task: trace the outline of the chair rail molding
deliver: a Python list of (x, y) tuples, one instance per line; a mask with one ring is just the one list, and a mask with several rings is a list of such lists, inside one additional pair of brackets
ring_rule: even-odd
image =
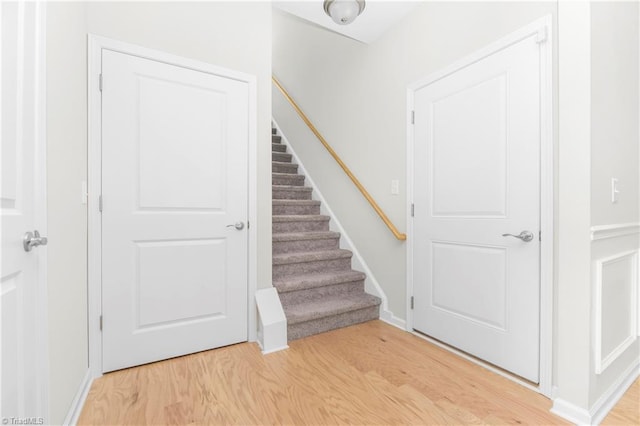
[(632, 222), (630, 223), (624, 223), (604, 225), (592, 226), (590, 230), (591, 232), (591, 240), (593, 241), (628, 236), (640, 233), (640, 222)]

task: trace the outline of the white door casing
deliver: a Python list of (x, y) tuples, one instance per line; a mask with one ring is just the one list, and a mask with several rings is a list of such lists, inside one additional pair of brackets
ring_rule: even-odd
[[(248, 242), (247, 233), (248, 195), (249, 88), (247, 82), (107, 49), (102, 49), (102, 263), (103, 371), (109, 371), (222, 346), (247, 340)], [(242, 230), (230, 225), (243, 223)]]
[(45, 71), (44, 4), (27, 2), (1, 2), (0, 7), (1, 27), (0, 92), (2, 96), (0, 120), (1, 139), (0, 208), (0, 237), (1, 243), (0, 282), (0, 418), (9, 423), (27, 418), (45, 421), (48, 410), (47, 330), (46, 247), (33, 247), (28, 253), (23, 246), (24, 232), (37, 230), (46, 235), (46, 163), (44, 129), (46, 107), (44, 92)]
[[(529, 31), (526, 35), (510, 42), (504, 46), (415, 87), (411, 106), (415, 111), (411, 162), (415, 215), (412, 226), (412, 242), (409, 274), (414, 298), (411, 327), (534, 382), (539, 381), (540, 273), (540, 174), (541, 140), (547, 136), (541, 107), (545, 79), (541, 77), (543, 56), (539, 50), (545, 32)], [(523, 230), (531, 231), (534, 237), (529, 243), (501, 235), (505, 233), (519, 234)]]

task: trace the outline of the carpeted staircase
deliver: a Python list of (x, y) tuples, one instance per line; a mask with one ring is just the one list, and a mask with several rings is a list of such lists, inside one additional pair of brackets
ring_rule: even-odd
[(281, 143), (281, 136), (276, 135), (276, 129), (272, 129), (272, 139), (273, 277), (273, 284), (278, 291), (287, 320), (288, 341), (378, 318), (380, 299), (364, 292), (365, 274), (351, 269), (352, 252), (339, 248), (340, 233), (329, 231), (329, 217), (320, 214), (320, 201), (312, 200), (312, 188), (304, 186), (305, 176), (298, 174), (296, 164), (292, 164), (292, 155), (286, 152), (286, 146)]

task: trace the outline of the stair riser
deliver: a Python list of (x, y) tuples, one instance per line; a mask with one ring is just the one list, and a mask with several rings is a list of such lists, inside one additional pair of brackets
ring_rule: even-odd
[(304, 186), (305, 177), (301, 175), (293, 174), (289, 174), (286, 176), (272, 176), (272, 185), (283, 185), (300, 186)]
[(282, 242), (274, 241), (272, 244), (272, 248), (273, 254), (320, 251), (339, 249), (339, 238), (330, 238), (328, 239), (302, 240), (296, 241), (280, 241)]
[(317, 300), (321, 299), (327, 296), (340, 295), (348, 295), (364, 292), (364, 281), (344, 283), (337, 285), (326, 286), (309, 289), (288, 292), (279, 294), (282, 305), (301, 303), (306, 301)]
[(281, 143), (281, 141), (282, 137), (278, 135), (273, 135), (272, 133), (272, 143)]
[(351, 270), (351, 257), (345, 258), (325, 260), (321, 260), (306, 262), (290, 264), (273, 265), (272, 270), (273, 278), (275, 279), (293, 275), (301, 275), (307, 273)]
[(272, 233), (290, 233), (297, 232), (320, 231), (329, 231), (329, 221), (300, 221), (298, 222), (274, 222), (272, 225)]
[(316, 215), (320, 214), (320, 205), (273, 205), (272, 210), (272, 215)]
[(284, 199), (305, 200), (311, 200), (312, 191), (298, 191), (287, 189), (272, 189), (272, 199)]
[(276, 161), (281, 162), (290, 163), (292, 159), (292, 155), (291, 154), (275, 152), (272, 152), (272, 161)]
[(297, 324), (289, 325), (287, 328), (289, 341), (328, 331), (333, 329), (340, 328), (372, 320), (377, 319), (379, 310), (378, 306), (374, 306), (368, 308), (344, 313), (337, 315), (319, 319)]
[(272, 172), (277, 173), (282, 173), (297, 174), (298, 165), (296, 164), (272, 164)]
[(286, 152), (286, 146), (282, 144), (278, 143), (272, 143), (272, 152)]

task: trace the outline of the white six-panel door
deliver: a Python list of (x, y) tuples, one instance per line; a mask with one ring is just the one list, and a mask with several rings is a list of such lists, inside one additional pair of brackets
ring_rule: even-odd
[(7, 422), (28, 418), (46, 417), (46, 345), (46, 289), (41, 278), (45, 272), (44, 259), (46, 247), (33, 247), (28, 253), (23, 246), (23, 238), (26, 232), (45, 231), (45, 171), (44, 141), (41, 134), (44, 105), (42, 93), (44, 50), (42, 28), (44, 12), (41, 4), (30, 2), (0, 2), (1, 60), (0, 82), (1, 104), (0, 127), (1, 131), (0, 170), (0, 238), (1, 242), (0, 274), (0, 418)]
[[(413, 274), (414, 297), (413, 328), (417, 330), (534, 382), (539, 380), (540, 243), (540, 48), (533, 35), (427, 85), (415, 91), (414, 165), (414, 200), (415, 204)], [(533, 238), (529, 241), (502, 234), (519, 234), (527, 230)]]
[(247, 239), (248, 83), (216, 75), (104, 49), (102, 53), (102, 194), (103, 198), (102, 231), (103, 371), (110, 371), (247, 340)]

